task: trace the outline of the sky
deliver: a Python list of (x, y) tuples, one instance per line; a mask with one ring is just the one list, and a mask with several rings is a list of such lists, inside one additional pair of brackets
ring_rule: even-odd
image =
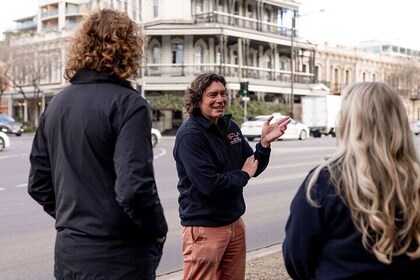
[[(376, 40), (387, 42), (391, 42), (400, 46), (420, 50), (420, 33), (418, 30), (420, 26), (420, 1), (416, 0), (399, 0), (395, 1), (379, 0), (300, 0), (301, 4), (299, 11), (300, 16), (298, 19), (297, 27), (299, 31), (299, 36), (310, 40), (320, 44), (327, 42), (332, 45), (337, 45), (354, 46), (363, 41)], [(323, 12), (318, 12), (323, 9)]]
[[(297, 0), (301, 2), (300, 11), (300, 16), (297, 21), (297, 27), (299, 31), (299, 36), (318, 44), (323, 44), (325, 41), (332, 45), (338, 44), (348, 46), (356, 46), (360, 41), (377, 40), (393, 43), (410, 48), (420, 50), (420, 32), (417, 31), (420, 26), (420, 17), (418, 14), (420, 10), (420, 1), (416, 0), (400, 0), (396, 1), (378, 0)], [(0, 32), (15, 26), (12, 20), (36, 14), (37, 8), (38, 0), (1, 0), (0, 5)]]
[(13, 20), (29, 16), (35, 15), (37, 11), (38, 4), (38, 0), (0, 0), (0, 32), (4, 32), (5, 30), (16, 27), (16, 23), (13, 22)]

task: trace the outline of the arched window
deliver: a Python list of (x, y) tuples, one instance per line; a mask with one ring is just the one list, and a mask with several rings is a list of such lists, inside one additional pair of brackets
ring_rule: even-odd
[(271, 16), (270, 10), (266, 9), (264, 9), (263, 16), (263, 27), (263, 31), (267, 31), (269, 30), (269, 26), (266, 24), (264, 24), (265, 23), (269, 23), (271, 22), (271, 18), (270, 14)]
[(194, 62), (196, 66), (195, 65), (195, 70), (199, 70), (201, 71), (203, 70), (204, 56), (204, 51), (202, 46), (201, 45), (197, 45), (195, 48), (194, 53)]
[(150, 43), (150, 50), (151, 64), (152, 64), (150, 68), (152, 70), (157, 70), (159, 69), (159, 65), (157, 65), (161, 63), (161, 47), (160, 42), (155, 39), (153, 39)]
[(345, 83), (347, 86), (350, 82), (350, 70), (346, 70), (345, 73)]
[(203, 0), (196, 0), (195, 3), (195, 12), (196, 14), (200, 14), (204, 12), (204, 9)]
[(172, 43), (172, 48), (171, 46), (172, 52), (172, 64), (183, 64), (183, 43), (178, 41), (176, 41)]
[(315, 66), (314, 72), (315, 82), (316, 83), (318, 83), (320, 79), (320, 66)]
[(160, 53), (161, 54), (160, 50), (161, 50), (159, 46), (157, 45), (155, 45), (152, 49), (152, 63), (155, 64), (159, 64), (161, 60), (160, 57), (161, 57)]
[(153, 15), (154, 17), (158, 17), (159, 15), (159, 0), (153, 0)]

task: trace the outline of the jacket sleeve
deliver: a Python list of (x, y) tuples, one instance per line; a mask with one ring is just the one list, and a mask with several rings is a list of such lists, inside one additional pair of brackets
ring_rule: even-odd
[(254, 155), (255, 159), (259, 160), (258, 161), (258, 165), (256, 173), (255, 172), (254, 177), (256, 177), (262, 173), (265, 170), (269, 163), (269, 160), (271, 152), (271, 148), (265, 148), (260, 144), (262, 143), (257, 143), (256, 145), (256, 149)]
[(52, 180), (51, 165), (46, 142), (43, 134), (44, 124), (45, 124), (43, 115), (40, 120), (40, 124), (35, 134), (32, 145), (30, 156), (30, 169), (28, 183), (28, 192), (31, 197), (41, 205), (43, 206), (45, 212), (55, 218), (56, 203), (54, 190)]
[(315, 207), (309, 204), (306, 199), (306, 185), (311, 175), (308, 175), (300, 187), (293, 200), (291, 205), (290, 214), (286, 226), (286, 233), (282, 251), (286, 268), (290, 276), (294, 279), (310, 279), (314, 278), (316, 264), (319, 260), (320, 252), (322, 248), (323, 238), (325, 237), (323, 228), (324, 222), (323, 207)]
[[(261, 144), (260, 142), (256, 144), (255, 151), (255, 153), (245, 138), (241, 132), (242, 144), (242, 149), (243, 153), (242, 155), (244, 160), (243, 163), (245, 163), (245, 161), (249, 156), (254, 155), (254, 158), (258, 160), (258, 166), (256, 171), (253, 177), (257, 177), (259, 175), (265, 170), (269, 163), (269, 160), (271, 152), (271, 148), (264, 148)], [(238, 131), (240, 131), (240, 127), (237, 127)]]
[(209, 151), (210, 147), (206, 143), (205, 135), (199, 133), (193, 132), (184, 135), (177, 142), (175, 149), (175, 158), (177, 162), (181, 164), (192, 183), (200, 192), (206, 195), (225, 195), (228, 193), (236, 192), (244, 187), (247, 183), (249, 179), (247, 173), (240, 170), (232, 170), (225, 172), (220, 172), (220, 169), (216, 166), (212, 157), (213, 151)]
[(116, 199), (123, 209), (126, 214), (135, 222), (140, 229), (157, 237), (161, 237), (165, 236), (168, 230), (167, 224), (158, 194), (154, 176), (153, 161), (153, 150), (151, 142), (151, 120), (148, 106), (144, 99), (137, 99), (126, 102), (128, 109), (125, 108), (118, 133), (114, 158), (114, 162), (116, 173), (116, 181), (115, 185)]

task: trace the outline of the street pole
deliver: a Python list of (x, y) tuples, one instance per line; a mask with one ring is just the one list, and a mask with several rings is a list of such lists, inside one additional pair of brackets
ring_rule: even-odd
[(290, 101), (291, 105), (290, 112), (290, 117), (293, 118), (294, 110), (294, 74), (295, 70), (294, 59), (294, 46), (295, 26), (295, 16), (296, 18), (295, 14), (292, 18), (292, 22), (291, 39), (291, 81), (290, 88), (291, 92)]
[(294, 43), (296, 27), (296, 18), (314, 14), (317, 13), (323, 12), (326, 10), (322, 9), (321, 10), (301, 15), (295, 14), (293, 15), (292, 19), (291, 40), (291, 71), (290, 98), (290, 104), (291, 102), (290, 109), (290, 117), (293, 118), (294, 114), (294, 90), (295, 70), (295, 50)]
[[(143, 55), (140, 69), (141, 73), (141, 88), (140, 93), (143, 98), (145, 98), (145, 88), (144, 90), (145, 84), (144, 77), (145, 75), (146, 59), (144, 59), (145, 57), (145, 41), (143, 41), (142, 48), (142, 55)], [(141, 35), (143, 36), (143, 40), (145, 38), (144, 31), (144, 22), (142, 14), (143, 10), (142, 3), (142, 1), (140, 1), (140, 9), (139, 13), (141, 28)]]

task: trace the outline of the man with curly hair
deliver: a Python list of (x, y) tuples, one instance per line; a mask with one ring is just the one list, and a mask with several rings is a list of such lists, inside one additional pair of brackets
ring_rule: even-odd
[(178, 130), (173, 151), (179, 179), (178, 185), (179, 195), (179, 209), (182, 227), (183, 242), (182, 247), (184, 259), (184, 279), (216, 280), (243, 280), (245, 276), (246, 245), (245, 240), (245, 227), (241, 217), (245, 211), (245, 204), (243, 194), (243, 189), (251, 178), (259, 175), (267, 167), (270, 155), (270, 144), (284, 134), (290, 120), (289, 116), (270, 124), (272, 117), (264, 123), (260, 142), (256, 146), (255, 153), (244, 138), (237, 124), (231, 120), (231, 115), (225, 115), (228, 93), (224, 77), (213, 73), (205, 73), (196, 77), (186, 91), (184, 109), (191, 116)]
[(156, 279), (155, 272), (162, 256), (162, 249), (168, 228), (158, 195), (154, 175), (151, 136), (151, 122), (148, 104), (131, 85), (130, 80), (136, 77), (142, 55), (143, 38), (136, 23), (129, 19), (126, 13), (105, 9), (93, 13), (82, 25), (70, 45), (66, 67), (65, 76), (71, 83), (54, 97), (41, 117), (39, 126), (35, 135), (30, 156), (31, 164), (28, 187), (29, 194), (55, 219), (56, 234), (54, 276), (59, 279)]

